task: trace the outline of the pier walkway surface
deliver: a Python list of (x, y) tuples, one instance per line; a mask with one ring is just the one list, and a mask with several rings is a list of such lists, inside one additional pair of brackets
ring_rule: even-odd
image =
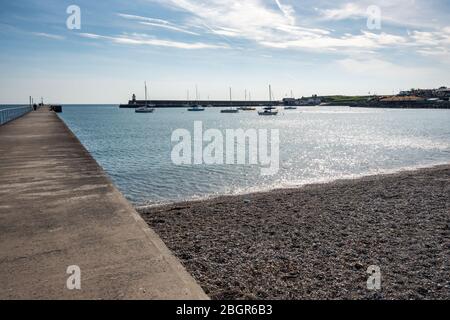
[[(44, 107), (0, 128), (0, 299), (208, 299), (204, 292), (167, 248), (154, 231), (150, 229), (108, 178), (101, 168), (57, 115)], [(67, 282), (71, 275), (67, 273), (69, 266), (78, 266), (81, 271), (81, 290), (68, 290)], [(77, 284), (77, 273), (69, 283)]]

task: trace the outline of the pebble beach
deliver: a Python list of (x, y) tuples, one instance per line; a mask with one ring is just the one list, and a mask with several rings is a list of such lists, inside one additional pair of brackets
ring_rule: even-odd
[[(309, 185), (301, 188), (246, 195), (221, 197), (202, 201), (180, 203), (140, 209), (141, 215), (174, 253), (212, 299), (287, 299), (291, 300), (306, 299), (450, 299), (450, 165), (386, 175), (371, 176), (353, 180), (343, 180), (325, 184)], [(374, 265), (381, 267), (382, 290), (371, 291), (367, 289), (368, 267)]]

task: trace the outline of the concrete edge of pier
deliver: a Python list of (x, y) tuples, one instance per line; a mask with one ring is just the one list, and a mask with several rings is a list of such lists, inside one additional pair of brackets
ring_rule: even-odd
[[(43, 108), (0, 127), (0, 280), (1, 286), (0, 299), (101, 299), (205, 300), (210, 299), (158, 236), (144, 221), (74, 134), (57, 115)], [(67, 266), (78, 265), (81, 270), (81, 289), (69, 289)]]

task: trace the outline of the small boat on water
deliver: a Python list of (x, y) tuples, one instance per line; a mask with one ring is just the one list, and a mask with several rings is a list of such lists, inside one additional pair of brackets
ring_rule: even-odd
[(224, 109), (221, 110), (221, 113), (228, 114), (234, 114), (239, 113), (239, 109), (235, 108), (232, 107), (232, 91), (231, 91), (232, 89), (230, 88), (230, 108)]
[(144, 106), (146, 107), (141, 107), (136, 109), (135, 112), (136, 113), (152, 113), (156, 110), (155, 109), (149, 106)]
[(203, 106), (199, 105), (195, 105), (193, 106), (189, 108), (188, 107), (188, 111), (193, 112), (200, 112), (205, 111), (205, 108)]
[[(278, 115), (278, 110), (276, 107), (269, 105), (271, 106), (267, 106), (263, 109), (264, 110), (257, 113), (261, 116), (274, 116)], [(272, 94), (271, 85), (269, 85), (269, 88), (270, 102), (272, 102)]]
[(295, 106), (288, 106), (284, 107), (284, 110), (297, 110), (297, 107)]
[(153, 113), (155, 110), (155, 105), (148, 105), (147, 102), (147, 86), (145, 81), (145, 106), (135, 109), (135, 113)]
[(193, 106), (188, 108), (188, 111), (191, 112), (200, 112), (205, 111), (205, 109), (202, 105), (198, 104), (198, 89), (196, 85), (196, 96), (197, 104)]
[[(257, 110), (256, 107), (248, 106), (242, 106), (238, 109), (242, 111), (255, 111)], [(245, 96), (245, 100), (247, 103), (247, 91), (246, 89)], [(248, 95), (249, 97), (249, 101), (251, 101), (251, 95), (250, 91)]]
[(268, 106), (263, 109), (263, 111), (258, 112), (259, 115), (264, 116), (274, 116), (278, 115), (279, 110), (278, 112), (277, 108), (276, 108), (272, 106)]
[(239, 110), (235, 108), (231, 108), (229, 109), (225, 109), (221, 110), (221, 113), (231, 114), (232, 113), (239, 113)]

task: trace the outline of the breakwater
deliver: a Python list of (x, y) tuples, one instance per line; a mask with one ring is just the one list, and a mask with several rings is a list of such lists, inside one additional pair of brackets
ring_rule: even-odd
[(206, 100), (195, 101), (181, 100), (154, 100), (150, 101), (140, 100), (130, 100), (128, 104), (121, 104), (119, 108), (135, 108), (142, 107), (146, 105), (153, 105), (157, 108), (175, 108), (186, 107), (194, 105), (199, 105), (213, 107), (230, 107), (228, 106), (239, 107), (246, 106), (261, 107), (270, 105), (277, 106), (281, 106), (285, 104), (281, 101), (240, 101), (218, 100), (214, 101)]

